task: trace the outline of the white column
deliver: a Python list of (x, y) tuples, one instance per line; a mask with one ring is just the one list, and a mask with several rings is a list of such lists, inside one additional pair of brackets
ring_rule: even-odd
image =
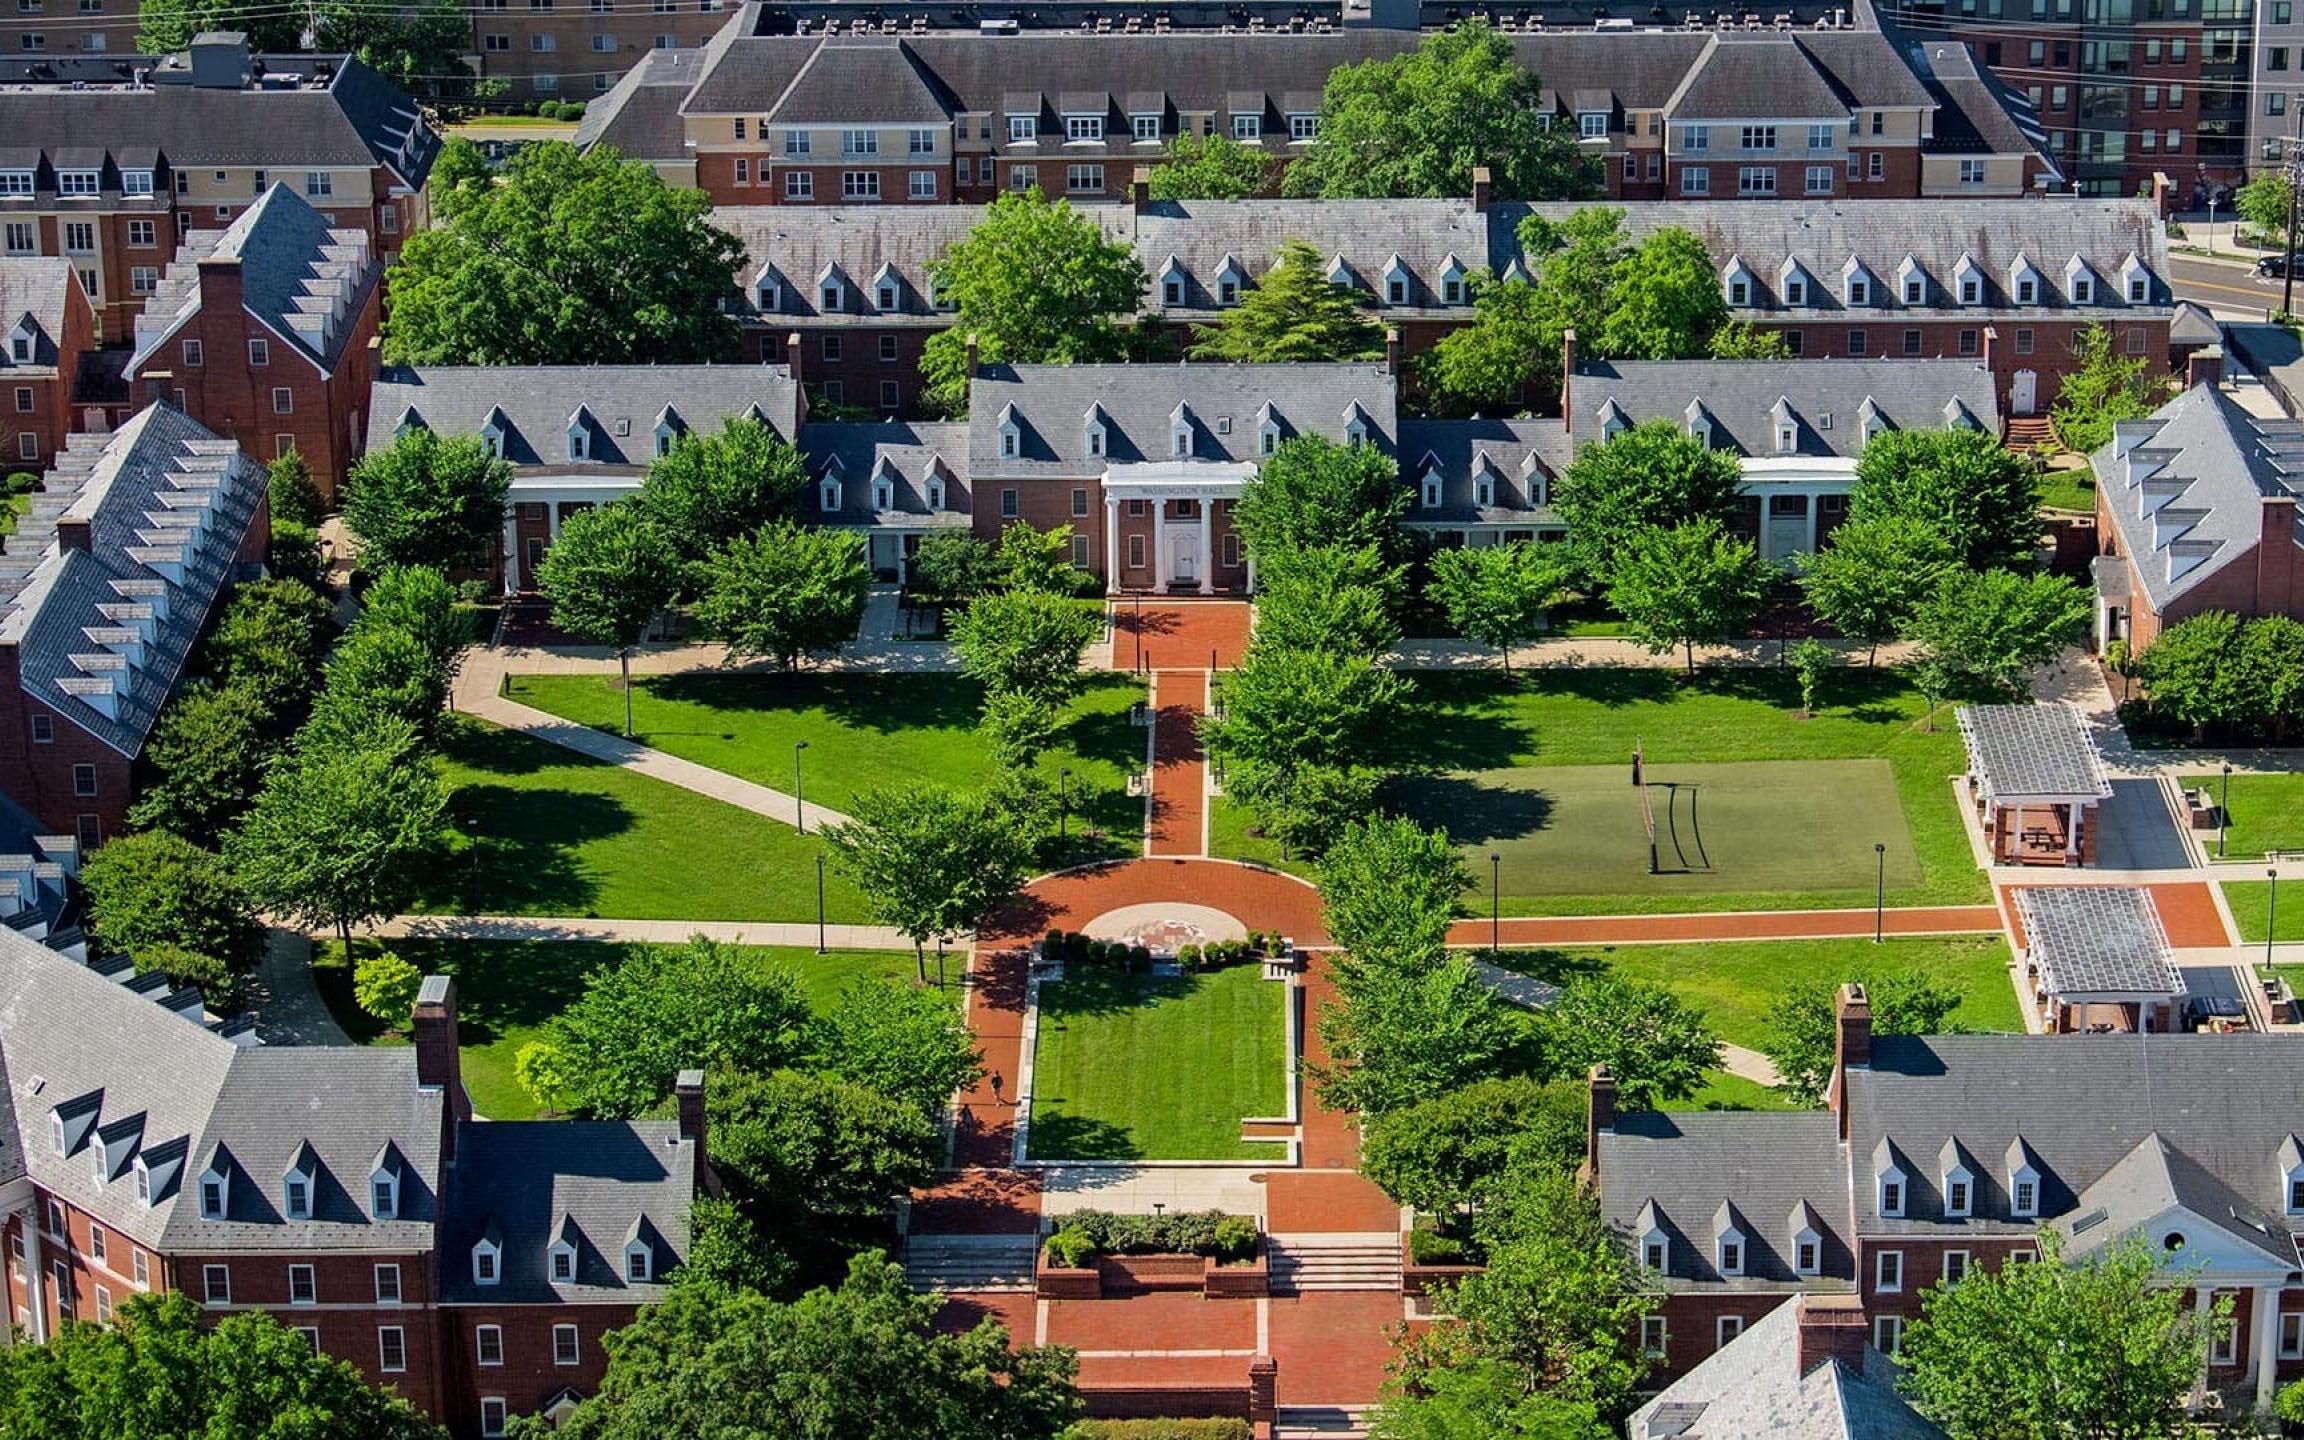
[(1151, 502), (1154, 516), (1153, 565), (1157, 591), (1163, 594), (1168, 593), (1170, 581), (1169, 575), (1165, 509), (1168, 502), (1165, 498), (1156, 498)]
[(1821, 495), (1811, 492), (1807, 497), (1806, 515), (1807, 529), (1807, 551), (1812, 554), (1817, 550), (1819, 542), (1819, 515)]
[(1198, 502), (1198, 536), (1199, 550), (1198, 575), (1198, 590), (1202, 595), (1212, 594), (1214, 561), (1212, 546), (1212, 502), (1203, 496)]
[(556, 543), (561, 526), (561, 502), (557, 499), (547, 502), (548, 535), (550, 541)]
[(2213, 1359), (2215, 1340), (2212, 1318), (2214, 1291), (2203, 1282), (2195, 1285), (2195, 1322), (2199, 1331), (2208, 1337), (2207, 1351), (2199, 1377), (2189, 1402), (2191, 1408), (2197, 1409), (2207, 1395), (2209, 1388), (2209, 1366)]
[(2281, 1286), (2271, 1285), (2257, 1288), (2253, 1296), (2255, 1332), (2251, 1347), (2251, 1357), (2255, 1367), (2255, 1410), (2267, 1414), (2271, 1409), (2276, 1388), (2279, 1312)]
[(519, 587), (519, 568), (517, 510), (515, 505), (508, 513), (504, 528), (504, 590), (507, 595), (517, 594)]
[(1107, 594), (1117, 594), (1120, 588), (1121, 560), (1119, 545), (1119, 524), (1120, 502), (1117, 497), (1107, 494), (1105, 503), (1104, 563), (1107, 573)]
[(39, 1203), (36, 1199), (16, 1213), (25, 1249), (25, 1290), (30, 1336), (34, 1343), (43, 1343), (50, 1337), (46, 1312), (44, 1267), (39, 1213)]
[(1252, 551), (1244, 551), (1243, 556), (1245, 567), (1246, 586), (1249, 594), (1253, 595), (1256, 590), (1256, 562)]

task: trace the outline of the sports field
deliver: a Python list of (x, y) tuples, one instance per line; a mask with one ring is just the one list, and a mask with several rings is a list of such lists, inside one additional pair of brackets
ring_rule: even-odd
[(1875, 844), (1886, 844), (1886, 883), (1894, 889), (1919, 883), (1921, 871), (1888, 761), (1871, 759), (1733, 762), (1647, 766), (1646, 789), (1655, 824), (1654, 874), (1646, 824), (1628, 764), (1523, 767), (1465, 772), (1401, 786), (1395, 802), (1425, 823), (1445, 827), (1457, 841), (1482, 890), (1491, 883), (1490, 854), (1500, 857), (1500, 884), (1504, 895), (1676, 894), (1780, 890), (1866, 890), (1877, 882)]

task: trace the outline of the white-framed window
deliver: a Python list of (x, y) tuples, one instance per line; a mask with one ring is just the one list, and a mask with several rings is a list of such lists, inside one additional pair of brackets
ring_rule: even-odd
[(1820, 1242), (1812, 1237), (1803, 1236), (1795, 1246), (1795, 1272), (1802, 1275), (1814, 1275), (1820, 1273)]
[(1289, 131), (1291, 140), (1297, 142), (1310, 142), (1317, 138), (1320, 119), (1318, 113), (1291, 113), (1288, 117)]
[(878, 132), (868, 128), (851, 128), (843, 131), (842, 150), (845, 155), (876, 155), (879, 151)]
[(132, 266), (130, 276), (132, 294), (143, 295), (150, 295), (157, 287), (158, 268), (154, 266)]
[(913, 170), (908, 174), (908, 197), (914, 200), (934, 200), (938, 192), (936, 171), (931, 170)]
[(558, 1324), (553, 1327), (553, 1363), (557, 1366), (572, 1366), (580, 1363), (580, 1347), (578, 1327), (573, 1324)]
[(1582, 138), (1594, 139), (1605, 138), (1609, 129), (1609, 116), (1607, 112), (1580, 112), (1578, 117), (1580, 134)]
[(94, 1287), (95, 1317), (98, 1323), (109, 1323), (112, 1318), (112, 1298), (109, 1288), (100, 1284)]
[(1094, 115), (1066, 115), (1064, 119), (1066, 139), (1073, 142), (1096, 142), (1104, 139), (1104, 117)]
[(1874, 1347), (1887, 1355), (1894, 1356), (1899, 1353), (1905, 1324), (1904, 1317), (1895, 1315), (1882, 1315), (1874, 1318)]
[(475, 1244), (472, 1254), (473, 1277), (476, 1284), (493, 1285), (498, 1282), (500, 1258), (498, 1247), (490, 1242), (484, 1240)]
[(1033, 189), (1038, 183), (1036, 167), (1027, 165), (1012, 165), (1008, 171), (1009, 187), (1014, 192), (1022, 193)]
[(1981, 186), (1986, 183), (1986, 162), (1981, 159), (1961, 159), (1958, 163), (1958, 183), (1963, 186)]
[(1899, 1250), (1881, 1250), (1876, 1253), (1875, 1276), (1875, 1291), (1879, 1293), (1900, 1293), (1903, 1287), (1903, 1252)]
[(34, 226), (31, 222), (8, 222), (0, 239), (4, 239), (5, 252), (11, 254), (33, 254), (37, 248)]
[(2279, 1317), (2278, 1328), (2278, 1356), (2283, 1359), (2304, 1358), (2304, 1313), (2294, 1312), (2282, 1312)]
[(1258, 141), (1261, 137), (1262, 116), (1257, 114), (1243, 114), (1237, 113), (1231, 116), (1231, 131), (1233, 139), (1241, 141)]
[(1846, 303), (1850, 306), (1865, 306), (1870, 304), (1870, 285), (1867, 276), (1857, 274), (1849, 277), (1846, 283)]
[(1066, 186), (1068, 193), (1101, 193), (1105, 187), (1105, 172), (1102, 164), (1075, 164), (1068, 166)]
[(128, 197), (148, 197), (154, 194), (154, 172), (149, 169), (130, 169), (122, 171), (122, 194)]
[(208, 1264), (203, 1267), (203, 1295), (205, 1303), (212, 1306), (231, 1304), (230, 1270), (228, 1266), (220, 1264)]
[(1777, 174), (1775, 166), (1745, 166), (1738, 169), (1738, 191), (1741, 196), (1769, 196), (1777, 193)]
[(1141, 113), (1131, 115), (1131, 127), (1133, 139), (1142, 142), (1155, 142), (1160, 139), (1162, 127), (1161, 115)]
[(268, 339), (264, 337), (251, 337), (248, 342), (249, 364), (253, 367), (262, 367), (269, 365), (269, 346)]
[(1724, 1349), (1740, 1335), (1744, 1327), (1744, 1318), (1739, 1315), (1721, 1315), (1716, 1319), (1716, 1348)]
[(1741, 1237), (1731, 1232), (1719, 1238), (1716, 1263), (1724, 1276), (1737, 1276), (1743, 1273), (1744, 1245)]
[(801, 156), (810, 155), (812, 148), (812, 138), (810, 132), (803, 130), (791, 130), (783, 133), (783, 153), (789, 156)]
[(148, 1255), (144, 1250), (137, 1248), (131, 1250), (131, 1279), (140, 1290), (149, 1288), (150, 1280)]
[(374, 1289), (377, 1305), (399, 1305), (402, 1299), (401, 1273), (399, 1265), (394, 1263), (380, 1263), (373, 1266)]
[(1834, 149), (1836, 143), (1834, 126), (1827, 124), (1811, 124), (1808, 128), (1808, 148), (1812, 151), (1829, 151)]
[(34, 193), (34, 172), (27, 169), (0, 170), (0, 196), (28, 196)]
[(924, 155), (934, 154), (936, 150), (936, 131), (928, 128), (912, 128), (907, 131), (907, 154)]
[(92, 1222), (90, 1226), (90, 1254), (92, 1259), (99, 1264), (107, 1263), (107, 1234), (104, 1227), (100, 1224)]
[(1683, 125), (1681, 129), (1681, 149), (1685, 152), (1707, 152), (1709, 148), (1709, 127), (1705, 125)]
[(1649, 1356), (1662, 1357), (1666, 1354), (1669, 1340), (1667, 1322), (1664, 1316), (1651, 1314), (1641, 1317), (1641, 1343), (1643, 1352)]
[(1140, 534), (1132, 534), (1127, 537), (1127, 567), (1133, 569), (1143, 569), (1146, 563), (1146, 538)]
[(86, 169), (72, 169), (57, 171), (59, 196), (68, 197), (96, 196), (100, 190), (100, 176), (98, 170)]
[(272, 392), (272, 405), (275, 414), (292, 414), (294, 407), (294, 398), (292, 389), (288, 387), (273, 387)]
[(813, 198), (813, 173), (808, 171), (788, 171), (785, 176), (785, 195), (787, 200), (809, 200)]
[(1643, 1267), (1651, 1271), (1661, 1273), (1666, 1269), (1668, 1256), (1668, 1240), (1660, 1234), (1650, 1236), (1644, 1243), (1642, 1253)]
[(1879, 1214), (1885, 1217), (1899, 1217), (1903, 1215), (1905, 1202), (1905, 1186), (1903, 1172), (1892, 1170), (1882, 1173), (1878, 1178), (1877, 1205)]
[(1749, 152), (1774, 152), (1777, 147), (1777, 128), (1772, 125), (1744, 125), (1740, 133), (1740, 149)]
[[(96, 767), (92, 764), (80, 763), (73, 766), (73, 777), (74, 793), (76, 797), (85, 798), (94, 797), (98, 792), (98, 785)], [(60, 1226), (57, 1233), (62, 1233)]]
[(307, 1305), (316, 1303), (316, 1278), (314, 1265), (302, 1263), (288, 1266), (290, 1304)]
[(494, 1324), (483, 1324), (475, 1328), (475, 1363), (483, 1367), (501, 1367), (504, 1363), (504, 1352), (501, 1327)]
[(483, 1437), (503, 1437), (507, 1426), (507, 1403), (502, 1397), (483, 1397), (480, 1401), (480, 1430)]
[(1968, 1273), (1971, 1261), (1970, 1251), (1962, 1250), (1948, 1250), (1943, 1254), (1942, 1271), (1942, 1283), (1948, 1285), (1957, 1283)]
[(67, 221), (63, 227), (64, 251), (68, 254), (92, 254), (96, 249), (96, 233), (94, 223), (86, 221)]
[(127, 230), (128, 244), (134, 248), (150, 248), (156, 245), (156, 227), (153, 220), (130, 220)]
[(1036, 142), (1038, 133), (1038, 116), (1012, 114), (1007, 117), (1008, 123), (1008, 138), (1010, 143), (1029, 143)]
[(1437, 470), (1427, 470), (1422, 477), (1420, 485), (1420, 502), (1422, 507), (1428, 509), (1438, 508), (1442, 502), (1442, 480)]
[(1834, 174), (1833, 167), (1828, 165), (1813, 165), (1805, 167), (1805, 189), (1808, 194), (1830, 194), (1833, 188)]
[(385, 1373), (397, 1373), (405, 1371), (407, 1358), (404, 1330), (398, 1326), (384, 1326), (378, 1328), (379, 1370)]
[(1690, 196), (1701, 196), (1709, 194), (1709, 169), (1691, 166), (1680, 171), (1682, 194)]

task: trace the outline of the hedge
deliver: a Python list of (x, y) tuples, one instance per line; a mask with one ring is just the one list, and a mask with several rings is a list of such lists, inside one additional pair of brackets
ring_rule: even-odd
[(1058, 1231), (1050, 1240), (1052, 1253), (1080, 1258), (1083, 1241), (1089, 1253), (1115, 1254), (1195, 1254), (1229, 1260), (1245, 1259), (1253, 1253), (1258, 1232), (1254, 1219), (1213, 1210), (1152, 1215), (1128, 1215), (1082, 1209), (1065, 1216)]
[(1231, 1417), (1218, 1418), (1081, 1420), (1065, 1433), (1063, 1440), (1252, 1440), (1252, 1430), (1247, 1421)]

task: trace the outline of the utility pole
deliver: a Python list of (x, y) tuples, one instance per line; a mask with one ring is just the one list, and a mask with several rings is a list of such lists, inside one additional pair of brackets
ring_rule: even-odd
[(2304, 105), (2293, 104), (2304, 97), (2292, 97), (2292, 107), (2297, 110), (2297, 133), (2290, 141), (2282, 167), (2292, 193), (2286, 237), (2285, 260), (2283, 268), (2283, 318), (2293, 314), (2294, 273), (2297, 251), (2297, 228), (2299, 216), (2298, 187), (2304, 184)]

